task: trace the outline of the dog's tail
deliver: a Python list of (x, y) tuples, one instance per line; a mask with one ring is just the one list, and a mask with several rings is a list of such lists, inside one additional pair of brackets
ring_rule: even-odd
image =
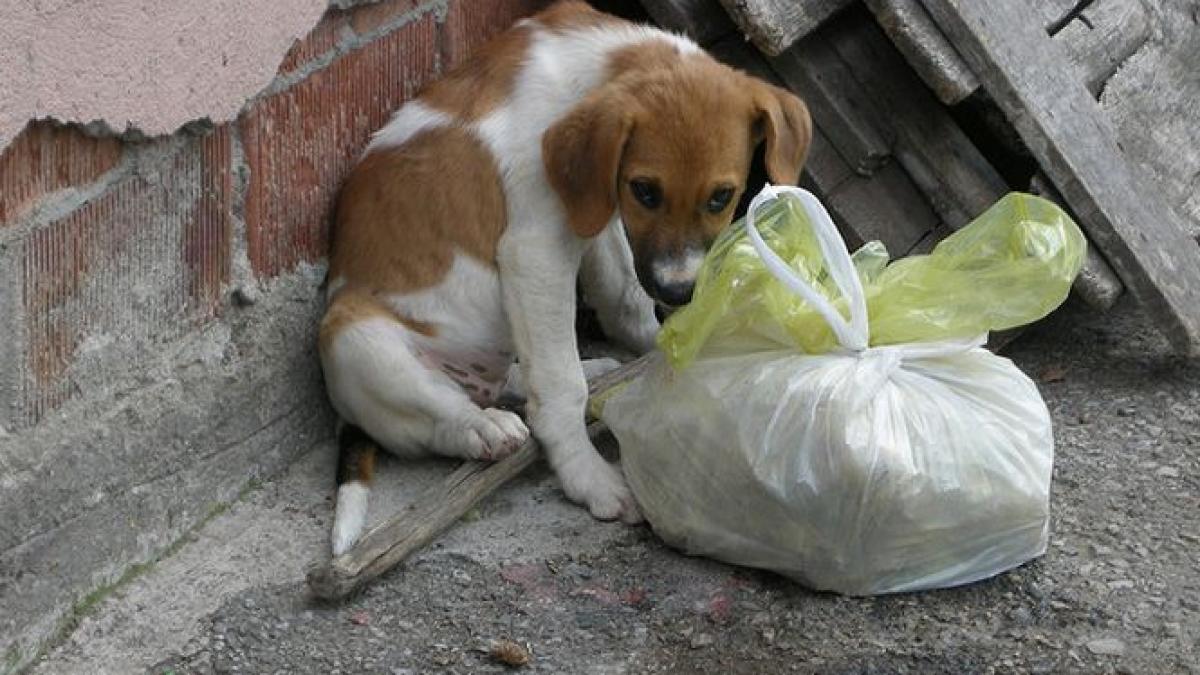
[(339, 455), (337, 473), (337, 492), (334, 522), (332, 530), (332, 554), (338, 556), (348, 551), (359, 538), (366, 524), (369, 494), (378, 445), (358, 427), (344, 423), (338, 434)]

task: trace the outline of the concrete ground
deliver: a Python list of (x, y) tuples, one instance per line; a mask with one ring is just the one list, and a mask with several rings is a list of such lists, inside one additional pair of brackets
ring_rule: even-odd
[[(352, 600), (336, 607), (317, 604), (305, 597), (304, 568), (326, 555), (331, 506), (332, 448), (324, 446), (196, 532), (185, 546), (99, 604), (69, 638), (40, 661), (33, 673), (348, 673), (501, 672), (486, 652), (492, 640), (506, 638), (528, 645), (534, 657), (526, 671), (549, 673), (817, 673), (1200, 672), (1200, 365), (1175, 359), (1141, 314), (1127, 302), (1103, 317), (1069, 306), (1031, 331), (1009, 349), (1012, 359), (1039, 382), (1057, 426), (1051, 548), (1043, 558), (997, 578), (959, 589), (862, 600), (814, 593), (772, 575), (682, 556), (660, 545), (648, 529), (598, 523), (563, 500), (546, 468), (540, 466), (493, 497), (443, 538)], [(374, 518), (386, 515), (453, 467), (447, 462), (406, 463), (385, 462), (372, 503)]]

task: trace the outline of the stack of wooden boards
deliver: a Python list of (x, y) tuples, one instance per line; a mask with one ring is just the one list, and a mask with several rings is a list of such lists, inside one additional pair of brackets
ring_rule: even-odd
[(963, 0), (642, 0), (643, 7), (659, 25), (690, 35), (723, 61), (795, 91), (806, 101), (814, 118), (815, 134), (804, 182), (824, 200), (851, 244), (879, 238), (895, 256), (926, 251), (947, 234), (964, 225), (1011, 189), (1041, 193), (1067, 207), (1087, 233), (1093, 246), (1075, 290), (1089, 305), (1106, 310), (1128, 289), (1181, 354), (1200, 356), (1200, 130), (1200, 31), (1185, 4), (1174, 0), (1016, 0), (998, 3)]

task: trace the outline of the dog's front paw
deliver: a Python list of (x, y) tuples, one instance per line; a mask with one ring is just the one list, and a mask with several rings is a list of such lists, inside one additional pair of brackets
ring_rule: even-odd
[(510, 455), (522, 446), (529, 436), (529, 429), (519, 415), (509, 411), (496, 408), (488, 408), (481, 411), (480, 418), (475, 421), (472, 431), (480, 439), (478, 458), (488, 460), (500, 460)]
[(439, 425), (435, 433), (434, 446), (444, 454), (472, 459), (492, 461), (505, 458), (520, 448), (529, 437), (530, 432), (523, 420), (516, 414), (496, 407), (474, 411), (464, 418)]
[(608, 521), (618, 519), (628, 524), (635, 524), (642, 521), (642, 516), (633, 495), (619, 469), (603, 460), (593, 448), (586, 452), (580, 453), (558, 469), (558, 473), (564, 492), (569, 499), (585, 506), (596, 519)]

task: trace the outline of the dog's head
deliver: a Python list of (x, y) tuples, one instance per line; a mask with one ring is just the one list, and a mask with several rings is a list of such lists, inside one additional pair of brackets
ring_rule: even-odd
[(774, 184), (796, 184), (811, 138), (811, 122), (805, 105), (794, 95), (700, 56), (681, 59), (674, 66), (621, 76), (588, 97), (544, 134), (543, 155), (549, 179), (563, 202), (570, 226), (579, 236), (596, 236), (618, 213), (625, 227), (640, 282), (650, 296), (663, 305), (678, 306), (689, 302), (698, 269), (711, 242), (730, 221), (745, 186), (754, 152), (760, 143), (765, 143), (764, 164)]

